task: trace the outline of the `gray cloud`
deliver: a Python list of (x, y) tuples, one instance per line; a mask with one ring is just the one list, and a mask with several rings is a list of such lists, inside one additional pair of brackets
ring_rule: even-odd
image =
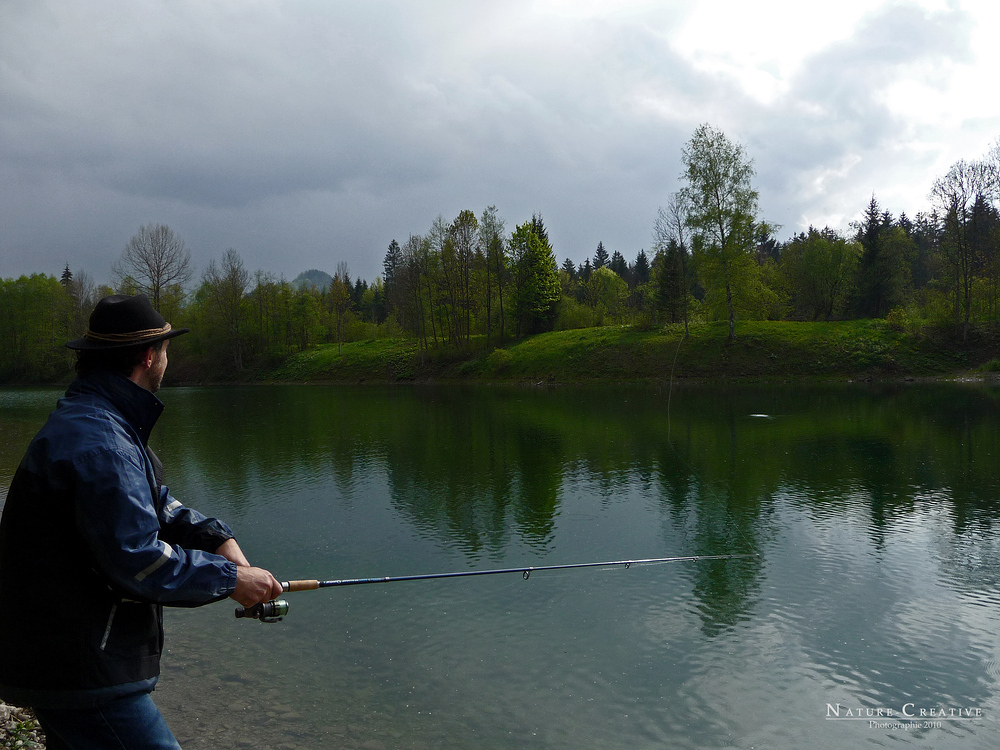
[(884, 103), (886, 87), (932, 61), (966, 62), (971, 19), (959, 10), (931, 15), (913, 6), (896, 4), (867, 18), (850, 38), (808, 57), (782, 96), (763, 104), (726, 76), (699, 70), (669, 42), (687, 12), (682, 4), (602, 17), (556, 15), (533, 3), (277, 2), (258, 0), (230, 3), (196, 0), (70, 3), (6, 2), (0, 14), (0, 275), (58, 271), (66, 261), (101, 279), (131, 234), (148, 221), (167, 223), (185, 239), (200, 266), (234, 246), (250, 266), (292, 276), (308, 267), (332, 268), (345, 259), (355, 274), (374, 278), (389, 240), (426, 231), (435, 216), (496, 204), (511, 227), (541, 210), (559, 256), (582, 260), (601, 241), (631, 257), (649, 242), (656, 210), (678, 186), (681, 147), (699, 121), (709, 120), (743, 142), (756, 160), (765, 214), (792, 234), (803, 220), (861, 212), (871, 190), (926, 175), (905, 150), (915, 134)]

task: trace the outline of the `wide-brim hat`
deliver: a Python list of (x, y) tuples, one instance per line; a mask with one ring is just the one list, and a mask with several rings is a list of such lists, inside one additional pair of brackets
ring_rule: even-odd
[(76, 350), (110, 349), (137, 346), (149, 346), (161, 341), (189, 332), (188, 328), (174, 329), (152, 305), (146, 296), (111, 295), (100, 300), (89, 318), (89, 327), (83, 337), (65, 343), (68, 348)]

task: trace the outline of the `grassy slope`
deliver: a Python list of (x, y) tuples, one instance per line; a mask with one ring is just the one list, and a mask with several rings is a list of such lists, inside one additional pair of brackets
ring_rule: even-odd
[(672, 370), (675, 378), (805, 379), (927, 377), (960, 374), (981, 366), (998, 355), (997, 336), (976, 332), (964, 346), (951, 335), (897, 333), (882, 321), (849, 321), (831, 323), (761, 322), (738, 323), (736, 342), (728, 342), (725, 322), (694, 326), (685, 341), (680, 326), (647, 331), (624, 326), (546, 333), (486, 353), (480, 344), (465, 352), (433, 351), (421, 358), (415, 342), (387, 340), (348, 343), (339, 354), (337, 345), (325, 345), (293, 357), (280, 368), (268, 374), (265, 379), (287, 381), (386, 382), (419, 380), (584, 382), (666, 379)]

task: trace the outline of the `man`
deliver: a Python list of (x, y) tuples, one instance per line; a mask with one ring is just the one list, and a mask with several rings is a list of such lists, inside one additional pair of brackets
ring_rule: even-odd
[(166, 370), (168, 341), (189, 329), (174, 330), (143, 296), (110, 296), (97, 303), (85, 336), (66, 345), (78, 351), (77, 377), (28, 448), (11, 484), (0, 522), (0, 601), (18, 606), (0, 618), (0, 699), (32, 708), (47, 736), (48, 748), (179, 748), (150, 696), (157, 680), (163, 638), (162, 605), (195, 607), (229, 597), (246, 607), (277, 597), (282, 585), (267, 571), (250, 566), (228, 526), (181, 505), (162, 483), (162, 465), (146, 443), (163, 406), (155, 396)]

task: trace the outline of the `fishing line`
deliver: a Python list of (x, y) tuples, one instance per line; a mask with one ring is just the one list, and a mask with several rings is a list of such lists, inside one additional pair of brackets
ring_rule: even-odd
[[(676, 365), (681, 348), (686, 338), (686, 334), (680, 336), (672, 363), (668, 385), (667, 414), (667, 443), (679, 462), (693, 475), (701, 477), (698, 473), (680, 454), (671, 439), (671, 412), (672, 390)], [(714, 491), (711, 486), (700, 482), (704, 490), (722, 503), (723, 510), (730, 522), (749, 549), (754, 550), (755, 546), (744, 532), (740, 525), (733, 516), (719, 494)], [(758, 551), (742, 556), (746, 557), (759, 557)]]

